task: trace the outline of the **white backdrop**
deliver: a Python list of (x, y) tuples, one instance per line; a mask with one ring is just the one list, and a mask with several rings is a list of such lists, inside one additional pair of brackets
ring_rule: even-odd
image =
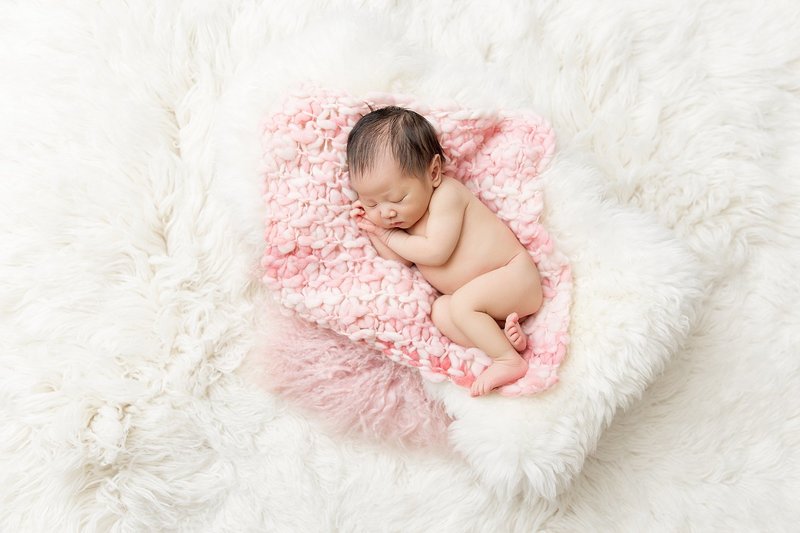
[[(796, 2), (703, 1), (699, 2), (148, 2), (32, 2), (0, 4), (0, 472), (0, 531), (136, 530), (239, 531), (546, 531), (735, 530), (792, 531), (800, 521), (796, 503), (800, 494), (800, 306), (800, 180), (800, 6)], [(704, 295), (683, 345), (637, 400), (638, 389), (596, 443), (590, 438), (582, 471), (552, 500), (526, 490), (505, 494), (459, 457), (398, 449), (339, 436), (280, 398), (252, 386), (245, 362), (262, 353), (271, 324), (263, 289), (253, 273), (262, 249), (258, 122), (292, 86), (305, 80), (358, 93), (385, 90), (481, 107), (530, 108), (552, 120), (562, 152), (587, 163), (603, 187), (589, 190), (598, 205), (641, 213), (640, 220), (673, 237), (691, 254)], [(608, 222), (589, 217), (577, 211), (553, 231), (566, 244)], [(580, 183), (562, 169), (561, 206)], [(651, 277), (637, 269), (637, 280), (669, 286), (657, 268)], [(586, 246), (600, 256), (605, 242)]]

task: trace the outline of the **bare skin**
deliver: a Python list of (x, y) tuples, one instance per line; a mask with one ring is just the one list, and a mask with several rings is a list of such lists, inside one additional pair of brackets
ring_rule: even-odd
[(543, 302), (540, 276), (533, 260), (508, 227), (459, 181), (442, 175), (439, 156), (434, 156), (424, 176), (404, 175), (391, 154), (385, 151), (371, 170), (350, 183), (358, 196), (352, 211), (360, 228), (367, 232), (381, 257), (399, 261), (407, 265), (415, 264), (426, 280), (442, 294), (433, 304), (432, 321), (452, 341), (466, 347), (477, 347), (493, 358), (493, 364), (478, 376), (471, 388), (472, 396), (481, 396), (496, 388), (515, 381), (526, 373), (529, 364), (518, 354), (528, 345), (519, 323), (537, 311)]

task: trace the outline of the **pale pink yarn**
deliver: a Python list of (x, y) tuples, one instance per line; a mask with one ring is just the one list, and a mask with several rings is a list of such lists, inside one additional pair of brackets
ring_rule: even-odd
[(521, 379), (498, 389), (501, 394), (509, 396), (541, 392), (557, 382), (557, 369), (566, 354), (572, 281), (568, 260), (555, 247), (539, 220), (543, 207), (542, 183), (538, 176), (554, 152), (554, 133), (546, 122), (530, 112), (489, 113), (458, 109), (431, 109), (410, 99), (391, 95), (376, 95), (364, 101), (342, 93), (311, 91), (288, 98), (282, 110), (268, 117), (263, 125), (264, 199), (266, 203), (266, 247), (262, 261), (263, 279), (281, 304), (304, 319), (362, 343), (374, 346), (393, 361), (418, 368), (424, 378), (436, 381), (447, 379), (467, 388), (492, 360), (477, 348), (466, 349), (445, 339), (430, 320), (431, 305), (438, 294), (415, 269), (381, 258), (348, 213), (355, 195), (350, 188), (345, 160), (347, 134), (359, 118), (373, 108), (392, 104), (412, 108), (427, 117), (436, 129), (448, 161), (444, 173), (460, 180), (510, 227), (531, 254), (542, 275), (544, 302), (539, 312), (522, 324), (531, 341), (523, 355), (529, 362), (529, 371)]

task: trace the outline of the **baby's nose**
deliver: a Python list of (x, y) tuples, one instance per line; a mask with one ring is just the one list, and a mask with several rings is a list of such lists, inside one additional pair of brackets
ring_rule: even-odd
[(382, 211), (382, 216), (387, 219), (389, 219), (393, 218), (397, 215), (396, 211), (392, 208), (384, 208)]

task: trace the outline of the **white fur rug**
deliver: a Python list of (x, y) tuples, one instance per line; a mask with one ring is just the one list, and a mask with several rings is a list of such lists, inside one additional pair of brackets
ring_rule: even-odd
[[(372, 531), (793, 530), (800, 519), (800, 307), (800, 179), (800, 5), (775, 1), (753, 6), (747, 2), (374, 2), (244, 2), (31, 2), (0, 7), (0, 530)], [(427, 386), (455, 419), (449, 430), (454, 454), (368, 442), (332, 432), (315, 417), (253, 385), (251, 365), (276, 332), (266, 295), (255, 274), (262, 247), (258, 120), (291, 88), (305, 80), (359, 92), (391, 91), (491, 108), (529, 108), (551, 119), (558, 135), (560, 153), (547, 175), (547, 226), (574, 262), (576, 300), (570, 353), (553, 393), (531, 398), (474, 401), (451, 385)]]

